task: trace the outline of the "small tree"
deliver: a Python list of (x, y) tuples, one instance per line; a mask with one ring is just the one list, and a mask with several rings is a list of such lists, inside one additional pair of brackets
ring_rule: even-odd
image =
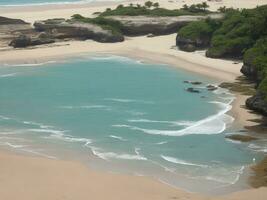
[(132, 7), (133, 7), (133, 3), (130, 3), (129, 6)]
[(183, 7), (184, 10), (188, 10), (188, 8), (189, 8), (187, 4), (184, 4)]
[(224, 6), (219, 8), (218, 7), (218, 11), (222, 13), (225, 13), (227, 9), (226, 6)]
[(210, 6), (205, 2), (201, 2), (203, 3), (201, 4), (204, 11)]
[(120, 9), (124, 7), (121, 3), (120, 5), (117, 6), (117, 9)]
[(153, 6), (153, 2), (149, 1), (147, 1), (146, 3), (145, 1), (145, 5), (147, 8), (151, 8)]
[(111, 11), (111, 8), (106, 8), (106, 11)]
[(158, 8), (159, 7), (159, 3), (157, 2), (153, 4), (153, 7)]

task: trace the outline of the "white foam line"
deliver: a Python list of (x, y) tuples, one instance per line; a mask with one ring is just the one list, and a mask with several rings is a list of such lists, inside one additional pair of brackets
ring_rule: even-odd
[(3, 120), (10, 120), (10, 118), (5, 116), (0, 115), (0, 119)]
[[(14, 67), (27, 67), (36, 66), (40, 66), (53, 63), (56, 63), (56, 61), (46, 61), (48, 62), (39, 63), (35, 63), (21, 64), (2, 64), (3, 66)], [(0, 6), (4, 6), (2, 5), (0, 4)], [(23, 6), (25, 6), (24, 4)]]
[(168, 156), (161, 155), (162, 158), (167, 161), (173, 163), (182, 165), (195, 166), (204, 168), (208, 168), (208, 167), (207, 165), (197, 164), (189, 162), (183, 160)]
[(131, 119), (127, 120), (128, 122), (139, 123), (159, 123), (170, 124), (174, 126), (189, 126), (194, 125), (192, 124), (196, 122), (188, 121), (166, 121), (154, 120), (144, 119), (140, 118), (142, 119)]
[(115, 98), (105, 98), (105, 100), (110, 101), (118, 102), (123, 103), (139, 103), (148, 104), (152, 104), (155, 102), (150, 101), (146, 101), (133, 99), (129, 99)]
[(143, 161), (147, 160), (147, 158), (143, 156), (139, 155), (129, 154), (124, 153), (120, 154), (112, 152), (101, 152), (100, 153), (101, 149), (94, 147), (90, 146), (92, 147), (88, 147), (91, 148), (93, 154), (98, 157), (104, 160), (109, 161), (112, 159), (117, 159), (121, 160), (119, 159), (126, 160), (143, 160)]
[(40, 156), (45, 157), (51, 159), (57, 159), (57, 157), (48, 155), (43, 153), (38, 152), (30, 149), (20, 149), (23, 151), (27, 152)]
[(13, 144), (9, 142), (5, 142), (1, 144), (4, 145), (14, 148), (20, 148), (28, 146), (26, 145)]
[(123, 138), (119, 136), (111, 135), (108, 136), (111, 138), (117, 139), (123, 141), (128, 141), (128, 140)]
[(28, 131), (40, 133), (49, 133), (58, 134), (62, 134), (68, 131), (65, 130), (62, 130), (48, 129), (28, 129)]
[[(226, 128), (226, 122), (225, 121), (227, 117), (228, 121), (228, 122), (232, 122), (233, 118), (225, 114), (225, 113), (229, 111), (232, 107), (231, 105), (220, 102), (218, 102), (214, 101), (209, 103), (217, 104), (221, 107), (224, 107), (217, 114), (213, 115), (198, 121), (193, 124), (192, 125), (180, 130), (166, 130), (148, 129), (140, 128), (135, 126), (125, 125), (127, 124), (111, 125), (114, 127), (127, 128), (144, 132), (145, 133), (155, 135), (176, 136), (182, 136), (192, 134), (218, 134), (223, 132)], [(228, 119), (231, 118), (230, 120)]]
[(104, 105), (84, 105), (82, 106), (60, 106), (60, 108), (65, 109), (96, 109), (107, 108), (107, 109), (111, 107)]
[(17, 73), (10, 73), (8, 74), (4, 74), (0, 75), (0, 78), (13, 77), (17, 75)]

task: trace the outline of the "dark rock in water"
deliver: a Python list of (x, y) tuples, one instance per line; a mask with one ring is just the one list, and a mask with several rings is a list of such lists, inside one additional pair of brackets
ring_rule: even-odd
[(251, 97), (246, 100), (246, 106), (250, 109), (262, 114), (262, 115), (267, 116), (267, 101), (265, 101), (265, 95), (264, 95), (259, 92), (257, 94)]
[(14, 47), (15, 48), (25, 48), (25, 47), (38, 45), (54, 43), (56, 41), (50, 37), (46, 33), (42, 33), (35, 37), (31, 37), (27, 35), (21, 35), (16, 38), (15, 38), (11, 41), (9, 45)]
[(107, 29), (105, 29), (98, 25), (89, 23), (85, 23), (71, 20), (67, 20), (59, 18), (60, 19), (51, 19), (42, 21), (38, 21), (34, 23), (34, 26), (37, 31), (40, 31), (45, 32), (49, 34), (54, 38), (61, 39), (67, 38), (71, 38), (83, 40), (90, 39), (100, 42), (107, 43), (120, 42), (124, 41), (124, 39), (123, 35), (119, 34)]
[(213, 91), (218, 89), (218, 87), (213, 85), (210, 85), (206, 86), (206, 87), (208, 91)]
[(194, 85), (201, 85), (203, 83), (199, 81), (190, 81), (186, 80), (182, 82)]
[(200, 91), (194, 88), (187, 88), (186, 91), (193, 93), (200, 93)]
[(201, 85), (203, 83), (199, 81), (191, 81), (190, 83), (193, 85)]
[(232, 134), (234, 135), (228, 135), (224, 137), (227, 138), (231, 140), (239, 141), (244, 142), (248, 142), (259, 139), (257, 138), (252, 136), (246, 135), (236, 134)]

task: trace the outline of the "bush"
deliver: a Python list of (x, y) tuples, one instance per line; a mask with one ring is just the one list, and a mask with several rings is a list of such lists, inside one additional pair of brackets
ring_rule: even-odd
[(179, 35), (180, 36), (186, 38), (196, 40), (194, 39), (210, 38), (215, 30), (220, 26), (220, 22), (215, 20), (209, 19), (209, 18), (206, 20), (192, 22), (180, 29), (178, 33)]
[(101, 16), (139, 16), (143, 15), (148, 16), (171, 16), (190, 15), (197, 15), (195, 14), (202, 15), (210, 12), (205, 9), (194, 9), (196, 10), (177, 9), (171, 10), (163, 8), (159, 8), (159, 4), (157, 3), (153, 3), (149, 1), (147, 2), (146, 2), (145, 6), (142, 6), (137, 4), (136, 6), (132, 5), (126, 6), (120, 5), (116, 8), (112, 10), (107, 10), (102, 13), (101, 12)]
[(254, 9), (245, 9), (241, 11), (232, 9), (226, 9), (226, 15), (220, 28), (214, 32), (211, 43), (211, 47), (206, 54), (211, 57), (242, 57), (247, 49), (251, 48), (260, 37), (267, 34), (267, 6), (262, 6)]

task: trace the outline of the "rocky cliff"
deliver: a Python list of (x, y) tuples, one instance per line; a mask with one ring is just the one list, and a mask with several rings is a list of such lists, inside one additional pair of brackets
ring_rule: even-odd
[(82, 40), (90, 39), (94, 40), (98, 42), (120, 42), (124, 40), (124, 36), (117, 34), (114, 33), (110, 30), (105, 29), (100, 26), (94, 24), (78, 22), (76, 21), (61, 19), (50, 19), (48, 20), (42, 21), (38, 21), (34, 23), (35, 30), (40, 32), (44, 32), (51, 35), (54, 38), (60, 39), (69, 38), (81, 39)]
[(34, 31), (29, 23), (24, 22), (23, 20), (17, 19), (12, 19), (4, 17), (0, 17), (0, 47), (7, 47), (11, 40), (15, 38), (19, 35), (23, 33), (24, 34), (29, 34), (33, 32)]
[(186, 16), (188, 15), (173, 17), (161, 17), (155, 16), (157, 17), (147, 16), (111, 16), (105, 17), (111, 19), (116, 20), (121, 22), (123, 26), (122, 30), (123, 34), (131, 36), (137, 36), (150, 34), (159, 35), (169, 34), (176, 33), (182, 27), (191, 22), (196, 21), (202, 20), (208, 18), (217, 19), (222, 18), (222, 14), (210, 14), (212, 15), (198, 16)]

